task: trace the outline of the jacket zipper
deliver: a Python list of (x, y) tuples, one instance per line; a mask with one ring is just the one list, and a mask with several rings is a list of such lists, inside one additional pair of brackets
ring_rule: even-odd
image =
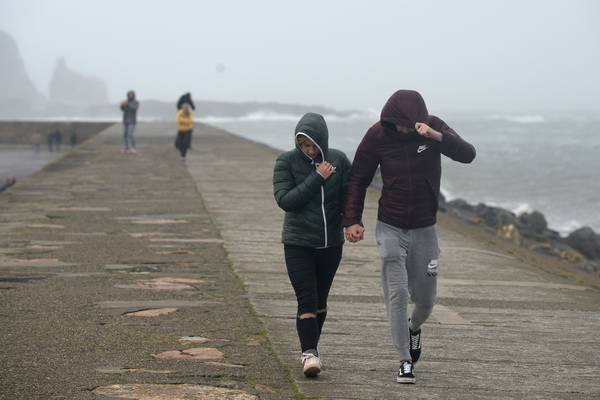
[[(413, 195), (412, 179), (411, 174), (411, 166), (407, 146), (404, 146), (405, 153), (407, 162), (407, 171), (409, 188), (409, 192), (411, 201), (410, 200), (409, 205), (413, 203), (412, 199)], [(410, 225), (412, 221), (412, 214), (409, 208), (407, 208), (408, 220), (408, 224)]]
[[(321, 186), (321, 206), (324, 224), (324, 229), (325, 243), (323, 247), (324, 248), (328, 247), (327, 219), (326, 218), (325, 208), (324, 205), (325, 201), (324, 186), (324, 182)], [(319, 150), (321, 154), (323, 161), (325, 161), (325, 156), (319, 144), (309, 135), (303, 132), (298, 132), (295, 136), (301, 135), (305, 136), (314, 143)], [(311, 164), (314, 166), (316, 161), (311, 160)]]
[(328, 247), (328, 239), (327, 226), (327, 222), (325, 210), (324, 205), (325, 201), (324, 186), (323, 184), (321, 187), (321, 193), (322, 201), (321, 205), (324, 223), (324, 224), (325, 243), (324, 248)]

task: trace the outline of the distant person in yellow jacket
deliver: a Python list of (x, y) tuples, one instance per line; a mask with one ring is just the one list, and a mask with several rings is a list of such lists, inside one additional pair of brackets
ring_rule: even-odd
[(176, 119), (178, 132), (177, 137), (175, 142), (175, 146), (180, 152), (182, 159), (185, 159), (187, 152), (191, 145), (192, 132), (193, 128), (193, 116), (191, 110), (191, 106), (187, 103), (182, 105), (182, 107), (177, 113)]

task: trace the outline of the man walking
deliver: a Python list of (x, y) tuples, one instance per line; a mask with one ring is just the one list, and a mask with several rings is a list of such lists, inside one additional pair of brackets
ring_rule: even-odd
[(123, 140), (123, 153), (136, 153), (135, 144), (134, 133), (137, 120), (137, 111), (139, 107), (139, 103), (136, 99), (134, 90), (127, 91), (127, 99), (121, 103), (120, 107), (123, 113), (123, 123), (124, 127)]
[[(353, 243), (362, 240), (364, 233), (362, 215), (366, 192), (379, 166), (383, 183), (376, 227), (376, 236), (381, 258), (381, 273), (384, 296), (394, 346), (400, 355), (400, 367), (396, 380), (400, 383), (415, 383), (413, 365), (418, 361), (421, 351), (421, 326), (431, 314), (436, 296), (439, 248), (435, 226), (441, 175), (441, 154), (461, 163), (470, 163), (475, 157), (475, 148), (465, 141), (442, 120), (428, 113), (424, 100), (418, 92), (410, 90), (399, 90), (393, 94), (382, 109), (380, 120), (367, 131), (356, 152), (347, 186), (343, 225), (346, 229), (346, 238)], [(409, 320), (407, 314), (408, 295), (415, 305)]]

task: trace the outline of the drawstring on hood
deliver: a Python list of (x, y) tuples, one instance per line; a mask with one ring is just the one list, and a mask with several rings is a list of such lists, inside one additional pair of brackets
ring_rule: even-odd
[(297, 137), (301, 135), (306, 137), (313, 142), (320, 151), (320, 155), (316, 157), (314, 161), (317, 162), (317, 158), (320, 156), (322, 162), (327, 159), (328, 145), (328, 129), (325, 121), (322, 115), (315, 113), (306, 113), (299, 121), (295, 129), (295, 145), (296, 149), (306, 156), (306, 155), (302, 150), (297, 142)]

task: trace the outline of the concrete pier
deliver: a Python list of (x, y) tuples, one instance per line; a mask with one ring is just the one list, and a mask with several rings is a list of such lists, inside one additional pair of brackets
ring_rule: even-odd
[(278, 151), (203, 124), (195, 127), (192, 151), (184, 163), (173, 148), (174, 130), (171, 124), (150, 123), (137, 126), (138, 156), (119, 153), (121, 126), (115, 125), (0, 196), (0, 399), (133, 399), (286, 399), (290, 398), (357, 399), (592, 399), (600, 397), (600, 291), (545, 272), (542, 268), (462, 231), (450, 218), (442, 215), (438, 227), (442, 250), (437, 307), (423, 329), (423, 355), (416, 368), (417, 385), (395, 384), (398, 357), (392, 347), (380, 287), (378, 251), (373, 237), (378, 193), (369, 193), (366, 206), (366, 241), (345, 245), (343, 259), (331, 293), (328, 317), (320, 346), (325, 367), (318, 379), (308, 380), (301, 373), (295, 323), (296, 302), (284, 265), (280, 235), (283, 213), (273, 201), (271, 182), (273, 163)]

